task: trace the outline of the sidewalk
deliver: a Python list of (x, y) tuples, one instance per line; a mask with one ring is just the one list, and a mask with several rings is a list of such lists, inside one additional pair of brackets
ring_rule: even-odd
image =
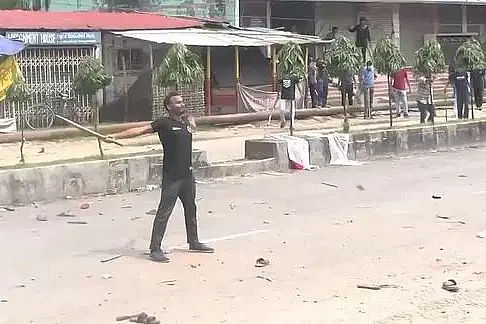
[[(206, 151), (210, 162), (242, 159), (244, 155), (244, 146), (245, 140), (263, 138), (267, 135), (282, 133), (288, 134), (288, 129), (279, 129), (279, 121), (274, 120), (269, 125), (265, 122), (228, 127), (214, 127), (195, 132), (193, 148)], [(29, 141), (24, 146), (24, 155), (28, 166), (43, 164), (50, 164), (99, 159), (99, 153), (96, 139), (92, 137), (45, 141)], [(157, 134), (150, 134), (133, 139), (122, 140), (124, 147), (103, 143), (106, 159), (129, 155), (156, 154), (161, 152), (161, 147)], [(329, 133), (342, 130), (342, 116), (331, 116), (327, 117), (315, 117), (305, 120), (297, 120), (295, 126), (296, 134), (306, 134)], [(351, 132), (369, 129), (389, 128), (389, 117), (386, 111), (381, 113), (372, 120), (365, 120), (360, 117), (350, 118)], [(20, 143), (5, 143), (0, 145), (2, 154), (0, 158), (0, 168), (21, 167), (20, 161)], [(409, 118), (394, 119), (394, 127), (403, 127), (416, 125), (420, 122), (418, 112), (412, 112)], [(440, 110), (436, 119), (436, 124), (445, 123), (445, 110)], [(486, 112), (475, 110), (475, 119), (486, 119)], [(449, 109), (449, 123), (456, 122), (452, 117), (453, 111)]]

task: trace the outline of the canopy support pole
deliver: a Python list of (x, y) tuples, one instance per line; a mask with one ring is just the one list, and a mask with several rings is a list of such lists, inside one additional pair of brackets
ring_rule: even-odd
[(206, 48), (206, 68), (205, 81), (204, 79), (205, 85), (205, 93), (206, 111), (206, 115), (211, 115), (211, 108), (212, 102), (211, 97), (212, 99), (211, 92), (212, 92), (211, 85), (211, 49), (208, 45)]
[(240, 61), (239, 50), (239, 46), (235, 46), (235, 68), (236, 94), (236, 113), (239, 113), (240, 100), (239, 96), (240, 76)]

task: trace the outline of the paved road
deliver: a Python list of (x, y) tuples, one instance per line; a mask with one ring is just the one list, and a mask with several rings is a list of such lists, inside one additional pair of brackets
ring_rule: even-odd
[[(0, 286), (0, 298), (9, 301), (0, 303), (0, 323), (63, 323), (114, 323), (115, 316), (142, 311), (153, 313), (165, 323), (410, 323), (486, 323), (486, 239), (477, 238), (476, 234), (486, 229), (486, 195), (485, 148), (478, 148), (395, 159), (373, 161), (359, 167), (330, 167), (314, 172), (302, 171), (290, 174), (227, 179), (221, 182), (198, 185), (201, 237), (212, 242), (217, 252), (212, 255), (186, 253), (183, 220), (179, 204), (171, 221), (165, 247), (171, 249), (171, 264), (158, 264), (148, 261), (145, 255), (152, 219), (146, 212), (156, 207), (159, 192), (70, 200), (0, 212), (0, 243), (2, 247)], [(442, 281), (456, 279), (460, 288), (458, 294), (441, 290)], [(376, 290), (357, 289), (357, 284), (390, 284), (398, 287)], [(255, 269), (254, 262), (259, 257), (270, 259), (270, 266)], [(55, 216), (68, 208), (77, 216), (71, 219)], [(99, 261), (117, 254), (124, 256), (106, 264)], [(86, 225), (66, 224), (72, 220), (87, 221)], [(48, 221), (36, 221), (38, 214), (46, 214)], [(83, 211), (78, 207), (86, 201), (91, 207)], [(322, 185), (322, 181), (334, 184), (339, 188)], [(443, 199), (433, 200), (432, 194), (440, 194)], [(131, 208), (120, 208), (130, 203)]]

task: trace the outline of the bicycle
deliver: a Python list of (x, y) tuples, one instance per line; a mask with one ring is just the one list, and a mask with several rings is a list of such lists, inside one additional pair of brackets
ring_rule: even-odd
[[(67, 94), (59, 92), (56, 97), (50, 99), (51, 103), (50, 104), (46, 101), (37, 104), (28, 108), (24, 113), (25, 114), (24, 119), (28, 127), (33, 130), (41, 128), (51, 128), (55, 122), (56, 114), (60, 115), (71, 120), (75, 120), (79, 115), (81, 110), (82, 110), (75, 97), (71, 97)], [(57, 103), (56, 108), (53, 108), (53, 103)]]

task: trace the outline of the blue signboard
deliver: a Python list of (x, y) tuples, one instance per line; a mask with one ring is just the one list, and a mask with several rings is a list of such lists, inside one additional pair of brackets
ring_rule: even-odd
[(13, 40), (19, 40), (29, 45), (98, 45), (101, 41), (101, 32), (23, 32), (6, 32), (6, 37)]

